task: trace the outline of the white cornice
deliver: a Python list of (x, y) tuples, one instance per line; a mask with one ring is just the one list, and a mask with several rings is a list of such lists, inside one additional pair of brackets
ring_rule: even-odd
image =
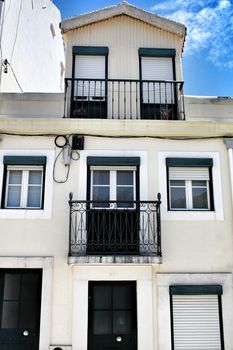
[(45, 118), (6, 118), (2, 117), (0, 120), (0, 135), (8, 134), (31, 135), (57, 135), (61, 134), (65, 135), (72, 134), (80, 134), (93, 136), (114, 137), (138, 137), (179, 138), (187, 139), (188, 138), (204, 138), (227, 137), (233, 137), (233, 123), (228, 122), (180, 121), (140, 120), (123, 120), (73, 119), (53, 118), (49, 119)]

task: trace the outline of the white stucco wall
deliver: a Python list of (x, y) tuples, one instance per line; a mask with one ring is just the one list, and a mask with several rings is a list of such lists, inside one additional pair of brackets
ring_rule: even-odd
[[(64, 70), (64, 52), (63, 41), (59, 25), (61, 19), (59, 10), (55, 6), (51, 0), (36, 0), (31, 1), (25, 0), (13, 0), (15, 1), (5, 0), (2, 9), (2, 24), (0, 60), (1, 62), (0, 85), (0, 91), (5, 92), (21, 92), (16, 80), (17, 79), (21, 87), (24, 92), (60, 92), (63, 90)], [(10, 64), (7, 75), (3, 71), (2, 63), (6, 58)], [(16, 77), (13, 75), (12, 68)]]
[[(80, 152), (81, 156), (80, 160), (71, 162), (71, 167), (68, 181), (64, 184), (52, 183), (51, 199), (52, 211), (50, 217), (36, 219), (13, 217), (12, 210), (4, 210), (4, 217), (0, 218), (1, 223), (0, 238), (0, 256), (26, 256), (37, 257), (50, 256), (54, 257), (53, 281), (51, 319), (51, 331), (50, 344), (62, 344), (69, 345), (73, 342), (75, 349), (86, 350), (87, 285), (89, 280), (136, 280), (138, 297), (138, 337), (139, 350), (150, 349), (163, 350), (161, 342), (165, 341), (168, 350), (170, 342), (169, 337), (170, 333), (162, 332), (158, 338), (157, 329), (161, 332), (161, 313), (158, 315), (158, 305), (161, 312), (160, 300), (167, 304), (169, 295), (160, 293), (160, 287), (157, 283), (157, 274), (170, 274), (179, 273), (183, 275), (207, 274), (205, 280), (194, 278), (194, 283), (218, 283), (218, 273), (229, 273), (230, 279), (233, 268), (233, 245), (232, 228), (233, 216), (231, 198), (231, 187), (229, 175), (228, 153), (223, 140), (196, 141), (191, 140), (131, 139), (117, 139), (93, 137), (85, 137), (85, 150)], [(219, 185), (222, 196), (223, 214), (223, 219), (219, 220), (213, 216), (210, 220), (198, 220), (194, 218), (190, 220), (167, 220), (162, 212), (162, 251), (163, 255), (162, 264), (153, 267), (149, 265), (85, 265), (81, 267), (67, 265), (69, 222), (69, 215), (68, 196), (69, 192), (74, 192), (74, 199), (85, 199), (86, 193), (85, 188), (86, 156), (95, 155), (138, 156), (142, 157), (143, 176), (141, 175), (142, 192), (141, 197), (145, 199), (155, 200), (157, 193), (160, 189), (159, 174), (161, 170), (159, 156), (160, 152), (180, 152), (190, 154), (190, 152), (197, 152), (206, 154), (217, 153), (220, 160), (221, 179)], [(54, 160), (60, 150), (54, 146), (54, 137), (22, 137), (2, 135), (1, 151), (7, 150), (7, 154), (24, 154), (29, 149), (37, 155), (50, 152)], [(233, 316), (225, 305), (224, 315), (227, 344), (231, 344), (228, 322)], [(67, 170), (59, 157), (56, 169), (56, 176), (60, 181), (65, 178)], [(153, 320), (153, 328), (144, 327), (146, 315)], [(178, 282), (185, 284), (189, 280), (185, 277)], [(227, 296), (232, 291), (230, 286), (226, 288)], [(77, 334), (83, 335), (78, 341)]]

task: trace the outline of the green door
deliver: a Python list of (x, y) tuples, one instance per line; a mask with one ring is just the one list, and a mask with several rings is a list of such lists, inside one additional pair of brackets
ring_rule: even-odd
[(137, 350), (137, 328), (136, 295), (136, 282), (130, 282), (89, 282), (89, 308), (88, 331), (88, 350)]
[(0, 350), (39, 350), (39, 336), (41, 293), (42, 270), (28, 269), (0, 269)]

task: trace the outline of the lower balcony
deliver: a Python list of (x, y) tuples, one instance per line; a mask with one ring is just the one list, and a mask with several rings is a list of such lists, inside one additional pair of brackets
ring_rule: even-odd
[(124, 202), (110, 201), (106, 202), (78, 201), (73, 199), (71, 193), (69, 202), (70, 208), (69, 245), (69, 263), (132, 263), (161, 263), (161, 248), (160, 199), (159, 193), (157, 201), (140, 201)]

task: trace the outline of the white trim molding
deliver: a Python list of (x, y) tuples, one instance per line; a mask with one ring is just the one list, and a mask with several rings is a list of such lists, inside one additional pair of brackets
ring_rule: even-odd
[[(158, 152), (159, 186), (159, 191), (161, 194), (162, 201), (161, 208), (161, 214), (162, 220), (224, 220), (223, 202), (222, 193), (221, 168), (219, 152)], [(167, 157), (182, 158), (213, 158), (213, 164), (212, 172), (213, 188), (214, 211), (201, 211), (187, 210), (183, 211), (175, 210), (168, 210), (167, 195), (167, 178), (166, 159)]]
[(54, 158), (55, 154), (53, 150), (23, 150), (0, 150), (0, 192), (2, 197), (2, 189), (4, 168), (3, 159), (4, 156), (46, 156), (46, 164), (44, 190), (44, 204), (43, 209), (0, 209), (0, 219), (50, 219), (52, 215), (53, 195), (53, 170)]
[[(148, 180), (147, 151), (123, 151), (101, 150), (89, 150), (87, 151), (83, 151), (80, 153), (79, 166), (79, 185), (78, 200), (86, 200), (87, 174), (87, 157), (90, 156), (113, 157), (140, 157), (140, 185), (139, 183), (140, 191), (140, 200), (148, 200)], [(74, 195), (74, 199), (76, 199), (75, 197)]]
[(233, 349), (232, 327), (233, 321), (233, 298), (232, 273), (158, 273), (157, 276), (158, 304), (158, 322), (159, 342), (158, 349), (167, 350), (171, 350), (171, 333), (170, 302), (169, 287), (172, 285), (210, 285), (217, 284), (221, 285), (223, 289), (222, 300), (222, 309), (223, 325), (224, 335), (225, 349)]
[(43, 269), (42, 278), (42, 283), (41, 306), (40, 329), (40, 333), (39, 350), (49, 349), (50, 344), (51, 330), (52, 303), (53, 281), (53, 267), (54, 261), (53, 257), (4, 257), (0, 256), (0, 269), (12, 269), (10, 268), (19, 269)]
[(137, 289), (137, 312), (138, 350), (153, 350), (153, 306), (152, 283), (152, 267), (130, 267), (126, 268), (122, 266), (104, 266), (100, 267), (92, 266), (74, 266), (73, 301), (73, 324), (72, 347), (76, 350), (87, 350), (88, 324), (88, 281), (136, 281)]

